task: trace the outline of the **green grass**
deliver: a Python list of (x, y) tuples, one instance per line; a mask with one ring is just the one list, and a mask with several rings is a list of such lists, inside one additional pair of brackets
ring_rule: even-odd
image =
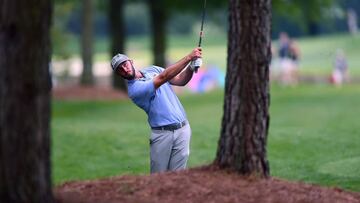
[[(273, 86), (271, 93), (271, 118), (268, 142), (268, 157), (270, 162), (271, 176), (292, 180), (297, 180), (329, 186), (335, 186), (360, 192), (360, 128), (358, 116), (360, 115), (360, 86), (346, 86), (340, 89), (327, 86), (302, 86), (294, 88), (288, 88)], [(145, 113), (129, 101), (92, 102), (68, 101), (53, 101), (52, 138), (52, 148), (53, 178), (56, 185), (68, 180), (91, 179), (103, 177), (127, 174), (147, 174), (149, 170), (149, 151), (148, 140), (150, 132)], [(211, 163), (215, 156), (220, 131), (223, 103), (223, 91), (218, 91), (199, 95), (184, 94), (180, 98), (186, 110), (192, 128), (191, 155), (189, 161), (190, 167)]]
[(342, 187), (353, 190), (360, 191), (360, 176), (359, 172), (360, 166), (360, 128), (358, 124), (358, 116), (360, 111), (357, 107), (360, 101), (359, 95), (360, 91), (359, 86), (349, 86), (339, 89), (323, 86), (308, 86), (295, 89), (287, 89), (283, 91), (273, 91), (272, 96), (270, 138), (268, 147), (270, 163), (271, 163), (272, 175), (289, 179)]

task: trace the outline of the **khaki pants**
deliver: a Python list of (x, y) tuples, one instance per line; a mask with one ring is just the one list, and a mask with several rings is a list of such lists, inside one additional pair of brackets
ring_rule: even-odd
[(185, 169), (189, 155), (190, 151), (189, 147), (190, 143), (191, 132), (190, 125), (188, 124), (174, 131), (162, 130), (152, 130), (150, 141), (150, 147), (151, 173), (161, 172), (166, 171), (171, 171)]

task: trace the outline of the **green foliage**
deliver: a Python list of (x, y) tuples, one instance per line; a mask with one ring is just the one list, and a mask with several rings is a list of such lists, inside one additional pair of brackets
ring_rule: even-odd
[(63, 59), (67, 59), (71, 57), (72, 53), (70, 49), (70, 44), (71, 36), (65, 29), (68, 18), (74, 7), (74, 5), (71, 1), (61, 0), (57, 0), (55, 5), (54, 8), (54, 16), (53, 21), (54, 19), (53, 25), (51, 30), (52, 44), (54, 52), (57, 58)]
[(139, 3), (130, 3), (125, 5), (124, 19), (126, 20), (126, 32), (132, 35), (150, 34), (151, 27), (150, 26), (149, 14), (149, 10), (146, 5), (147, 4)]
[[(200, 12), (203, 7), (204, 3), (205, 0), (191, 1), (193, 0), (174, 0), (170, 1), (166, 1), (166, 6), (167, 6), (175, 10), (176, 11), (181, 13), (182, 12), (185, 10), (196, 12)], [(214, 10), (222, 8), (226, 8), (226, 7), (228, 4), (228, 0), (206, 0), (206, 8), (209, 10)]]
[[(358, 117), (360, 109), (355, 106), (360, 103), (360, 86), (346, 86), (340, 89), (329, 86), (309, 86), (286, 88), (273, 86), (271, 92), (271, 118), (268, 142), (268, 155), (272, 176), (330, 186), (335, 186), (353, 190), (360, 191), (360, 176), (356, 169), (360, 168), (359, 155), (360, 143)], [(54, 180), (56, 184), (69, 180), (88, 179), (127, 174), (147, 174), (149, 170), (149, 151), (148, 140), (150, 132), (145, 113), (129, 101), (103, 102), (55, 101), (53, 105), (52, 138), (53, 142), (52, 147), (53, 172)], [(215, 156), (220, 130), (222, 116), (223, 92), (219, 91), (213, 93), (197, 95), (185, 94), (180, 98), (186, 110), (192, 129), (191, 154), (189, 162), (190, 167), (211, 163)]]
[[(322, 20), (324, 20), (324, 18), (329, 12), (335, 4), (337, 0), (278, 0), (273, 0), (272, 2), (273, 8), (273, 12), (280, 15), (290, 19), (301, 27), (305, 31), (309, 32), (309, 25), (318, 23)], [(278, 22), (274, 22), (275, 24)]]
[(71, 57), (71, 54), (70, 47), (68, 44), (71, 39), (71, 38), (70, 34), (62, 32), (62, 30), (57, 27), (54, 26), (51, 30), (52, 42), (54, 53), (52, 54), (55, 54), (57, 58), (64, 60), (65, 60)]
[(297, 18), (306, 19), (308, 18), (312, 20), (316, 21), (320, 20), (322, 15), (324, 11), (330, 8), (335, 2), (335, 0), (280, 0), (274, 0), (272, 1), (273, 9), (278, 13), (287, 16), (291, 18)]

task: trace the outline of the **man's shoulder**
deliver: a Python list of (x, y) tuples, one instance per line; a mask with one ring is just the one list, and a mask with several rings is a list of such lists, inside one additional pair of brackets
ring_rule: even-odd
[(157, 66), (153, 65), (148, 67), (147, 67), (142, 70), (142, 72), (151, 73), (161, 73), (164, 69), (164, 68)]

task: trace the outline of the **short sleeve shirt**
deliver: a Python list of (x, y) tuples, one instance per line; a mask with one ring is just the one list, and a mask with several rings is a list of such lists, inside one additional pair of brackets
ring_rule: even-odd
[(162, 126), (181, 122), (186, 120), (186, 115), (184, 109), (175, 93), (174, 92), (169, 82), (165, 83), (156, 89), (153, 80), (154, 77), (161, 73), (164, 69), (160, 67), (156, 66), (152, 66), (142, 70), (143, 78), (136, 79), (128, 81), (128, 94), (133, 102), (147, 113), (149, 125), (152, 127)]

